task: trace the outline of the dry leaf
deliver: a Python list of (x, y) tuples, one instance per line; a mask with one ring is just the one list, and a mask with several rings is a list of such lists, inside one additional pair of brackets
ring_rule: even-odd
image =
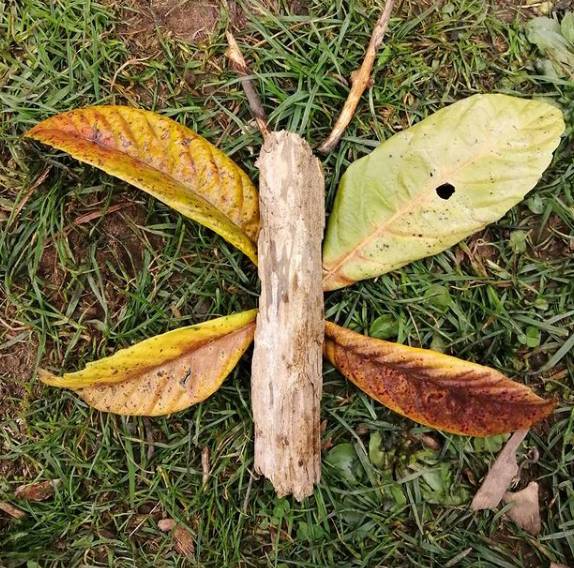
[(259, 226), (258, 194), (256, 189), (246, 174), (226, 155), (194, 132), (170, 119), (148, 111), (121, 106), (99, 106), (75, 110), (51, 117), (28, 131), (27, 136), (68, 153), (77, 159), (97, 167), (145, 191), (186, 216), (210, 228), (235, 246), (256, 262), (256, 242)]
[(190, 557), (194, 555), (195, 550), (193, 536), (185, 527), (178, 525), (173, 529), (172, 534), (173, 539), (174, 543), (174, 549), (180, 554), (184, 556)]
[(158, 528), (164, 532), (171, 532), (171, 534), (173, 541), (174, 550), (183, 556), (190, 557), (194, 555), (195, 550), (193, 537), (189, 530), (183, 526), (176, 523), (176, 521), (172, 519), (163, 519), (158, 522)]
[(255, 325), (256, 310), (250, 310), (172, 331), (143, 341), (103, 359), (88, 364), (85, 369), (58, 377), (44, 371), (39, 372), (40, 379), (51, 386), (73, 389), (89, 404), (99, 410), (118, 414), (155, 416), (177, 412), (206, 399), (219, 388), (253, 340)]
[(425, 434), (420, 437), (420, 439), (423, 445), (424, 446), (435, 451), (440, 451), (442, 447), (441, 443), (433, 437)]
[(15, 492), (15, 496), (20, 499), (37, 502), (46, 500), (53, 496), (55, 491), (55, 487), (59, 480), (48, 480), (42, 482), (24, 485), (17, 488)]
[(512, 481), (518, 472), (518, 465), (516, 459), (516, 451), (528, 433), (528, 429), (524, 429), (515, 432), (507, 442), (487, 474), (480, 488), (474, 498), (471, 505), (471, 509), (475, 511), (485, 509), (495, 509), (499, 504)]
[(549, 567), (550, 568), (571, 568), (563, 564), (554, 563), (552, 562)]
[(527, 532), (535, 536), (539, 534), (541, 529), (541, 522), (539, 506), (539, 485), (535, 482), (530, 482), (528, 486), (524, 489), (514, 493), (510, 492), (506, 492), (503, 497), (504, 502), (513, 504), (507, 512), (507, 514), (516, 524)]
[(452, 558), (444, 564), (444, 568), (451, 568), (455, 566), (463, 559), (467, 556), (473, 551), (473, 547), (468, 547)]
[(326, 321), (325, 328), (325, 354), (332, 364), (344, 375), (367, 394), (392, 410), (415, 421), (437, 429), (463, 435), (486, 436), (508, 432), (527, 427), (547, 416), (553, 409), (556, 403), (541, 399), (525, 386), (510, 380), (500, 373), (492, 369), (429, 350), (410, 347), (364, 336)]
[(0, 501), (0, 509), (12, 517), (17, 519), (21, 519), (25, 517), (26, 513), (14, 506), (9, 503)]

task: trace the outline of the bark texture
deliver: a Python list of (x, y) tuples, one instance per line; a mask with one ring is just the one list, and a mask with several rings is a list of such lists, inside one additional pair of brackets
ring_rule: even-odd
[(324, 181), (321, 166), (306, 142), (295, 134), (282, 131), (271, 133), (262, 148), (259, 159), (260, 177), (260, 207), (261, 229), (258, 244), (259, 272), (262, 288), (259, 304), (252, 369), (252, 402), (255, 432), (255, 469), (271, 480), (279, 496), (293, 494), (298, 501), (312, 494), (314, 484), (320, 480), (320, 404), (322, 389), (322, 350), (324, 335), (321, 248), (325, 221), (324, 200)]

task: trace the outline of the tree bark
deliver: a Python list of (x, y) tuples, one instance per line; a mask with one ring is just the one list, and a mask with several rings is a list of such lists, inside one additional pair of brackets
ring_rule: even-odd
[(259, 272), (262, 288), (259, 304), (252, 369), (252, 403), (255, 433), (255, 469), (271, 480), (279, 496), (291, 494), (299, 501), (312, 494), (314, 484), (320, 480), (320, 403), (322, 391), (322, 349), (324, 337), (321, 247), (325, 220), (324, 201), (324, 181), (321, 166), (306, 142), (295, 134), (283, 131), (271, 133), (262, 148), (259, 159), (260, 177), (260, 207), (261, 229), (258, 244)]

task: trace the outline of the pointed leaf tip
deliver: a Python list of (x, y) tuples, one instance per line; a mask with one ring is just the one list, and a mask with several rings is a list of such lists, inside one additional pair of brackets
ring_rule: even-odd
[(154, 416), (174, 413), (206, 399), (219, 388), (253, 340), (255, 327), (256, 310), (251, 310), (172, 331), (143, 341), (103, 359), (88, 364), (85, 369), (58, 377), (46, 371), (40, 371), (38, 377), (47, 385), (75, 390), (85, 402), (99, 410), (118, 414)]
[(539, 398), (527, 387), (511, 380), (493, 369), (428, 350), (410, 347), (364, 336), (326, 321), (325, 334), (325, 354), (329, 361), (347, 378), (370, 396), (392, 410), (415, 421), (434, 428), (457, 434), (476, 436), (489, 436), (527, 428), (549, 415), (555, 407), (555, 402)]
[(258, 191), (244, 172), (226, 155), (193, 131), (170, 119), (148, 111), (122, 106), (96, 106), (71, 111), (51, 117), (32, 128), (25, 136), (66, 152), (76, 159), (94, 166), (143, 190), (184, 215), (210, 228), (247, 255), (253, 262), (257, 263), (255, 243), (259, 228)]

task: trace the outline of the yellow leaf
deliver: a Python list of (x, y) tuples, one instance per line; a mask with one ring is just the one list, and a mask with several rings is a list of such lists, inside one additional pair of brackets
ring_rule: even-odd
[(28, 131), (27, 136), (68, 153), (76, 159), (97, 167), (143, 190), (188, 217), (210, 228), (243, 252), (256, 263), (256, 242), (259, 228), (258, 192), (247, 176), (231, 159), (196, 133), (172, 120), (148, 111), (119, 106), (100, 106), (75, 110), (49, 118)]
[(85, 369), (58, 377), (44, 371), (39, 374), (40, 380), (49, 385), (74, 390), (90, 405), (99, 410), (118, 414), (155, 416), (177, 412), (206, 399), (218, 389), (251, 343), (254, 335), (256, 310), (251, 310), (172, 331), (143, 341), (103, 359), (88, 364)]
[(338, 326), (326, 321), (325, 334), (325, 355), (337, 369), (363, 391), (392, 410), (413, 420), (437, 429), (459, 434), (477, 436), (488, 436), (527, 428), (550, 414), (555, 406), (554, 402), (542, 399), (536, 395), (527, 387), (511, 380), (493, 369), (428, 350), (415, 348), (367, 337)]

